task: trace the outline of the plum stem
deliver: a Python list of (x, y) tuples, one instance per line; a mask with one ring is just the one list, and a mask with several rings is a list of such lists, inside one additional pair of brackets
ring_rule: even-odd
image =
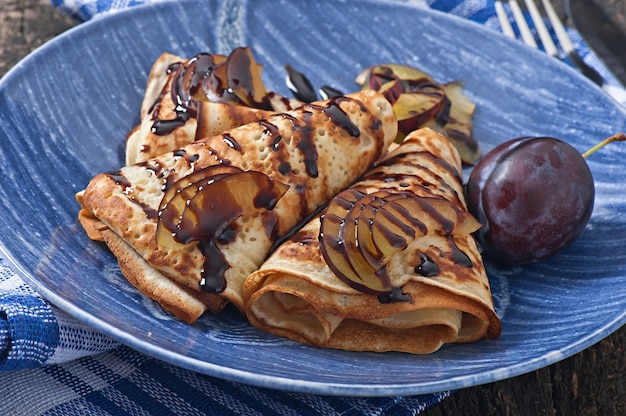
[(618, 141), (626, 141), (626, 135), (622, 132), (613, 135), (603, 140), (582, 154), (582, 158), (586, 158), (605, 146), (610, 143)]

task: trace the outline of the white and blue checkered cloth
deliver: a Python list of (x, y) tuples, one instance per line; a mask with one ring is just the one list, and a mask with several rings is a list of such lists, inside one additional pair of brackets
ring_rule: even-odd
[[(164, 414), (216, 415), (243, 414), (247, 415), (260, 414), (295, 415), (306, 414), (340, 415), (415, 415), (448, 397), (450, 392), (410, 397), (365, 398), (316, 396), (261, 389), (213, 378), (182, 369), (142, 354), (122, 345), (71, 317), (48, 303), (14, 273), (6, 262), (0, 258), (0, 395), (0, 414), (48, 415), (125, 414), (159, 415)], [(499, 27), (492, 0), (425, 0), (431, 8), (468, 18), (498, 31)], [(80, 21), (85, 21), (100, 15), (140, 4), (155, 2), (161, 0), (50, 0), (55, 7)], [(574, 30), (569, 33), (585, 61), (610, 80), (612, 76)]]
[(33, 368), (48, 364), (60, 363), (109, 350), (118, 346), (116, 342), (85, 325), (63, 312), (50, 305), (11, 270), (4, 260), (0, 257), (0, 371), (16, 370)]
[(449, 392), (407, 397), (368, 398), (319, 396), (275, 391), (217, 379), (171, 365), (133, 350), (90, 328), (49, 304), (13, 272), (4, 260), (0, 258), (0, 395), (0, 415), (43, 415), (82, 416), (94, 414), (101, 415), (269, 415), (415, 415), (446, 398)]

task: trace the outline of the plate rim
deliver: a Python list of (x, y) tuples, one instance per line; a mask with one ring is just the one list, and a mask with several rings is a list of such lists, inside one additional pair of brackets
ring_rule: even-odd
[[(16, 274), (32, 286), (44, 298), (70, 315), (128, 346), (144, 353), (189, 370), (232, 381), (253, 385), (259, 387), (314, 394), (344, 395), (373, 397), (378, 396), (424, 394), (484, 384), (517, 376), (555, 363), (571, 356), (598, 342), (619, 329), (626, 323), (626, 311), (615, 317), (612, 321), (564, 349), (545, 354), (531, 361), (476, 374), (453, 377), (432, 383), (388, 384), (367, 384), (335, 383), (300, 380), (279, 376), (261, 375), (189, 357), (182, 357), (178, 354), (160, 347), (154, 346), (108, 323), (97, 316), (81, 309), (49, 288), (33, 276), (5, 246), (4, 242), (0, 240), (0, 252)], [(30, 62), (64, 39), (90, 30), (109, 21), (147, 13), (153, 13), (155, 9), (178, 7), (182, 3), (175, 0), (168, 0), (162, 2), (138, 5), (127, 9), (104, 15), (71, 28), (41, 45), (29, 53), (7, 72), (0, 80), (0, 90), (28, 66)], [(418, 12), (435, 14), (458, 25), (470, 25), (490, 36), (504, 36), (488, 29), (481, 25), (440, 11), (418, 7), (392, 1), (378, 0), (366, 0), (370, 3), (381, 3), (410, 8)], [(190, 0), (184, 2), (196, 5)], [(475, 381), (479, 376), (480, 382)]]

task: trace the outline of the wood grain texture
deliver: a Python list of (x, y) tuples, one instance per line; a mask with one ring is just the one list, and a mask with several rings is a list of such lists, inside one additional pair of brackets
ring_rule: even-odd
[[(569, 415), (616, 416), (626, 415), (626, 327), (623, 327), (610, 336), (584, 351), (551, 366), (510, 379), (458, 391), (442, 403), (427, 410), (423, 414), (427, 416), (452, 415)], [(78, 23), (51, 8), (47, 0), (0, 0), (0, 76), (4, 74), (24, 56), (43, 43)], [(597, 2), (626, 30), (624, 15), (626, 8), (626, 0), (592, 0)], [(557, 10), (563, 11), (563, 0), (557, 0)]]
[(51, 7), (48, 0), (0, 0), (0, 76), (5, 73), (22, 58), (28, 53), (48, 40), (78, 23)]

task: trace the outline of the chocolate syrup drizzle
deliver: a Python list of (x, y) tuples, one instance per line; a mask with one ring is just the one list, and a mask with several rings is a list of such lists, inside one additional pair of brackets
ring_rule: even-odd
[[(189, 119), (198, 117), (199, 100), (208, 100), (218, 102), (231, 102), (265, 110), (272, 110), (270, 98), (275, 94), (270, 92), (265, 94), (260, 101), (255, 101), (251, 58), (244, 48), (236, 48), (228, 57), (225, 63), (221, 58), (218, 63), (214, 54), (200, 53), (192, 57), (187, 63), (177, 62), (170, 65), (167, 70), (167, 75), (172, 79), (169, 91), (163, 90), (149, 111), (152, 115), (153, 123), (151, 130), (153, 134), (161, 136), (169, 134), (175, 129), (184, 125)], [(169, 93), (175, 106), (175, 116), (171, 119), (159, 119), (158, 114), (163, 94)], [(245, 104), (233, 91), (234, 87), (247, 98)], [(217, 76), (218, 68), (225, 69)]]
[[(200, 53), (191, 58), (186, 65), (181, 62), (174, 63), (168, 67), (167, 72), (168, 76), (172, 78), (171, 86), (169, 92), (175, 105), (175, 117), (172, 119), (158, 119), (157, 116), (162, 96), (159, 96), (150, 111), (153, 119), (152, 132), (157, 135), (166, 135), (170, 133), (175, 129), (182, 126), (191, 118), (197, 118), (198, 104), (193, 97), (198, 95), (203, 86), (204, 82), (211, 73), (217, 66), (214, 60), (214, 56), (207, 53)], [(221, 90), (223, 95), (226, 90)]]

